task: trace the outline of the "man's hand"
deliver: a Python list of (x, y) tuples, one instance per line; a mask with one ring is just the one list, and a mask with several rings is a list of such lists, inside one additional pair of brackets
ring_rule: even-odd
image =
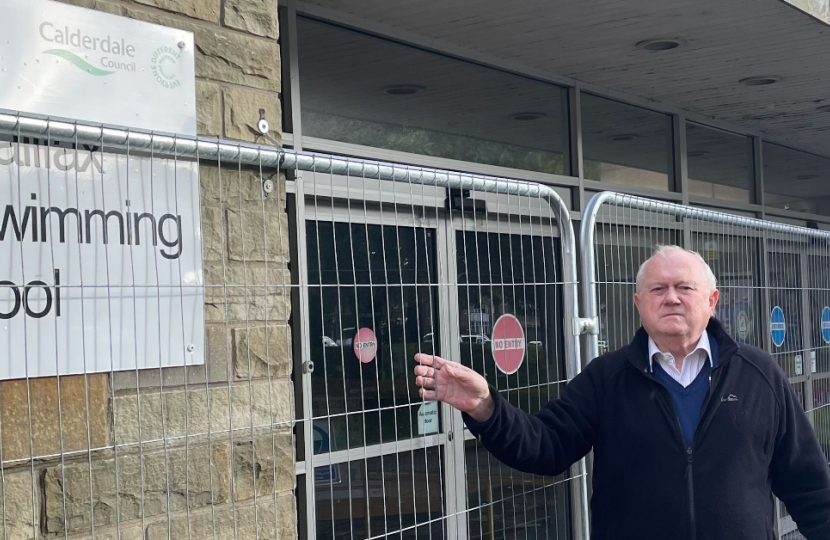
[(416, 384), (421, 387), (419, 391), (421, 397), (427, 400), (437, 400), (448, 404), (468, 414), (475, 420), (481, 422), (488, 420), (493, 413), (494, 405), (486, 380), (478, 373), (460, 364), (447, 361), (439, 357), (425, 354), (415, 354), (415, 361), (421, 364), (414, 368), (416, 379)]

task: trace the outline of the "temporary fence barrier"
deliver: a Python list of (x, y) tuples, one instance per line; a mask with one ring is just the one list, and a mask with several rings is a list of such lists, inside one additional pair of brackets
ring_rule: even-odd
[(317, 154), (221, 140), (152, 133), (0, 113), (0, 250), (0, 348), (8, 360), (0, 369), (0, 472), (3, 537), (232, 538), (380, 538), (588, 537), (584, 463), (555, 479), (536, 478), (499, 465), (464, 428), (459, 412), (421, 401), (414, 386), (413, 354), (432, 351), (477, 369), (512, 402), (531, 413), (546, 404), (579, 369), (575, 241), (568, 210), (553, 189), (532, 183)]
[[(699, 252), (711, 267), (717, 279), (720, 296), (715, 316), (735, 340), (765, 349), (772, 355), (787, 375), (814, 427), (830, 464), (830, 291), (830, 232), (768, 221), (604, 191), (594, 196), (587, 206), (581, 227), (583, 316), (597, 322), (597, 332), (587, 337), (586, 358), (594, 358), (606, 350), (614, 350), (628, 343), (640, 324), (632, 298), (635, 292), (637, 271), (658, 244), (676, 244)], [(781, 504), (778, 535), (782, 538), (795, 538), (797, 528)]]

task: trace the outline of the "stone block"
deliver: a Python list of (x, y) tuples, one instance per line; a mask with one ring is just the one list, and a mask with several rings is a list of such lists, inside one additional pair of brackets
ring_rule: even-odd
[[(229, 429), (240, 430), (236, 435), (240, 437), (250, 436), (250, 427), (270, 430), (272, 425), (289, 426), (294, 418), (293, 405), (293, 393), (290, 380), (255, 381), (251, 384), (241, 384), (228, 387), (195, 388), (173, 390), (163, 392), (143, 391), (136, 395), (117, 396), (113, 407), (116, 421), (115, 438), (119, 444), (160, 441), (167, 437), (170, 444), (183, 445), (184, 439), (171, 441), (170, 438), (197, 437), (199, 441), (206, 439), (209, 433), (213, 440), (228, 439)], [(139, 402), (141, 414), (139, 422)]]
[[(277, 41), (244, 35), (216, 28), (196, 27), (195, 42), (197, 50), (196, 65), (196, 75), (199, 77), (261, 89), (279, 92), (281, 83), (280, 51)], [(279, 126), (274, 120), (277, 111), (268, 111), (271, 116), (270, 122), (274, 125)]]
[[(130, 18), (163, 26), (185, 30), (195, 33), (199, 27), (193, 20), (182, 15), (165, 14), (152, 11), (145, 11), (142, 9), (136, 9), (130, 6), (123, 7), (124, 15)], [(198, 56), (198, 47), (197, 49), (197, 58)]]
[(228, 252), (230, 260), (234, 261), (257, 262), (276, 262), (287, 263), (289, 259), (289, 231), (287, 214), (281, 211), (243, 210), (228, 209), (227, 213), (228, 233)]
[[(17, 471), (11, 471), (7, 468), (4, 473), (4, 488), (0, 493), (0, 534), (0, 538), (9, 539), (25, 539), (36, 538), (35, 534), (40, 531), (40, 520), (41, 510), (39, 485), (35, 486), (33, 502), (32, 477), (29, 468)], [(40, 473), (36, 471), (36, 484)]]
[(220, 261), (224, 260), (224, 253), (227, 248), (226, 231), (226, 226), (224, 222), (224, 213), (220, 208), (203, 206), (201, 210), (202, 230), (202, 239), (203, 261)]
[(115, 525), (119, 509), (121, 522), (164, 514), (226, 502), (230, 497), (230, 443), (223, 442), (210, 446), (204, 445), (138, 454), (119, 454), (117, 458), (93, 459), (91, 473), (89, 462), (57, 465), (46, 470), (43, 481), (45, 526), (47, 533), (59, 534), (89, 531), (94, 521), (95, 527)]
[(220, 0), (135, 0), (137, 3), (158, 8), (170, 12), (183, 14), (198, 19), (219, 24), (220, 4)]
[(292, 369), (292, 336), (290, 327), (283, 324), (274, 324), (267, 327), (257, 327), (238, 329), (233, 330), (234, 346), (234, 371), (236, 379), (244, 379), (288, 377)]
[[(264, 209), (271, 212), (275, 207), (281, 210), (285, 210), (286, 198), (286, 180), (284, 174), (279, 173), (274, 169), (253, 169), (246, 167), (240, 169), (233, 164), (229, 163), (220, 167), (205, 165), (200, 165), (200, 185), (201, 197), (203, 204), (213, 205), (222, 204), (232, 208), (246, 207), (250, 209)], [(263, 179), (270, 179), (275, 182), (276, 188), (267, 198), (262, 190)]]
[(236, 502), (254, 499), (254, 492), (258, 500), (271, 498), (275, 492), (291, 491), (295, 488), (294, 459), (294, 444), (291, 429), (281, 427), (278, 432), (266, 437), (258, 437), (253, 443), (249, 441), (237, 443), (233, 454), (234, 493)]
[(113, 14), (121, 15), (123, 10), (121, 6), (115, 3), (105, 2), (98, 0), (57, 0), (63, 3), (74, 5), (86, 8)]
[[(32, 457), (32, 445), (35, 457), (61, 453), (61, 439), (63, 443), (63, 451), (67, 452), (87, 449), (88, 435), (94, 448), (108, 445), (110, 441), (109, 417), (108, 408), (110, 388), (107, 374), (92, 374), (85, 376), (71, 376), (30, 379), (27, 392), (27, 380), (13, 380), (0, 382), (0, 420), (2, 427), (2, 448), (4, 461)], [(29, 425), (29, 402), (31, 402), (31, 444)], [(60, 400), (58, 396), (58, 380), (60, 380)]]
[(224, 540), (285, 540), (297, 538), (295, 498), (289, 493), (248, 505), (230, 505), (210, 511), (201, 510), (190, 514), (189, 521), (186, 513), (171, 517), (169, 523), (166, 519), (149, 524), (146, 531), (145, 540), (179, 540), (201, 538)]
[(281, 108), (279, 96), (275, 93), (264, 92), (235, 87), (235, 88), (223, 88), (225, 133), (228, 138), (265, 144), (269, 142), (260, 135), (257, 125), (260, 116), (259, 111), (264, 109), (266, 118), (270, 125), (270, 136), (279, 142), (281, 138), (280, 130), (281, 124)]
[(204, 385), (206, 381), (206, 373), (210, 383), (228, 382), (231, 352), (229, 331), (224, 326), (207, 326), (206, 331), (206, 344), (205, 366), (174, 367), (158, 369), (138, 370), (138, 382), (136, 382), (136, 371), (117, 372), (113, 374), (113, 383), (116, 391), (154, 387), (166, 387)]
[(209, 322), (227, 322), (264, 321), (283, 321), (289, 318), (291, 307), (290, 273), (284, 264), (269, 264), (267, 270), (261, 265), (231, 263), (224, 265), (220, 263), (205, 263), (204, 268), (206, 287), (205, 291), (206, 317)]
[(197, 80), (196, 85), (197, 132), (200, 135), (222, 137), (222, 115), (221, 96), (219, 86), (214, 83)]
[(225, 0), (222, 22), (224, 26), (256, 35), (275, 39), (279, 38), (279, 28), (277, 18), (277, 0), (261, 0), (253, 2), (249, 0)]

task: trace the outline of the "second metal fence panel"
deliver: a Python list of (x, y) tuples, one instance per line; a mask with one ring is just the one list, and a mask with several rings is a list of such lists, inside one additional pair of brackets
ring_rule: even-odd
[[(830, 233), (605, 191), (594, 196), (587, 207), (581, 230), (583, 316), (598, 319), (599, 333), (589, 337), (585, 360), (626, 345), (641, 324), (633, 302), (637, 270), (658, 245), (675, 244), (697, 251), (711, 267), (717, 279), (720, 296), (715, 316), (736, 341), (764, 348), (773, 356), (787, 376), (815, 428), (820, 443), (830, 464), (830, 289)], [(797, 534), (794, 524), (781, 504), (779, 530), (780, 535)]]
[[(465, 430), (458, 411), (420, 399), (413, 372), (415, 353), (436, 354), (477, 370), (513, 404), (531, 414), (541, 408), (578, 370), (579, 349), (568, 322), (575, 317), (576, 283), (573, 234), (567, 210), (553, 190), (531, 183), (326, 155), (286, 151), (283, 166), (296, 181), (298, 244), (304, 244), (306, 267), (301, 272), (299, 289), (307, 326), (303, 393), (304, 427), (315, 436), (306, 459), (306, 524), (316, 538), (567, 538), (584, 535), (587, 512), (581, 463), (555, 480), (522, 474), (499, 463)], [(498, 339), (500, 327), (512, 341)]]

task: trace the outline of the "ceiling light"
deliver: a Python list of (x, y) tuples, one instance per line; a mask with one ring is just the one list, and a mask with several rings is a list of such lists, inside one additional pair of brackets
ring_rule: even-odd
[(711, 151), (700, 150), (699, 151), (695, 151), (687, 152), (687, 157), (692, 158), (697, 158), (706, 156), (711, 154)]
[(511, 119), (515, 121), (532, 121), (540, 119), (546, 117), (546, 113), (536, 112), (522, 112), (511, 115)]
[(424, 86), (413, 84), (403, 84), (399, 85), (395, 85), (388, 87), (383, 90), (386, 94), (397, 96), (401, 96), (412, 95), (423, 91), (425, 88)]
[(816, 109), (821, 112), (830, 112), (830, 103), (829, 105), (826, 105), (820, 106)]
[(797, 175), (796, 178), (798, 180), (807, 180), (814, 179), (818, 177), (818, 175), (814, 174), (800, 174), (802, 175)]
[(738, 82), (747, 86), (761, 86), (774, 84), (780, 81), (780, 77), (774, 76), (756, 76), (742, 79)]
[(610, 140), (616, 142), (631, 141), (637, 139), (639, 135), (633, 134), (620, 134), (614, 135), (609, 137)]
[(671, 38), (659, 38), (655, 39), (645, 40), (636, 44), (636, 47), (643, 50), (652, 51), (662, 51), (674, 49), (680, 47), (681, 43), (680, 40)]

